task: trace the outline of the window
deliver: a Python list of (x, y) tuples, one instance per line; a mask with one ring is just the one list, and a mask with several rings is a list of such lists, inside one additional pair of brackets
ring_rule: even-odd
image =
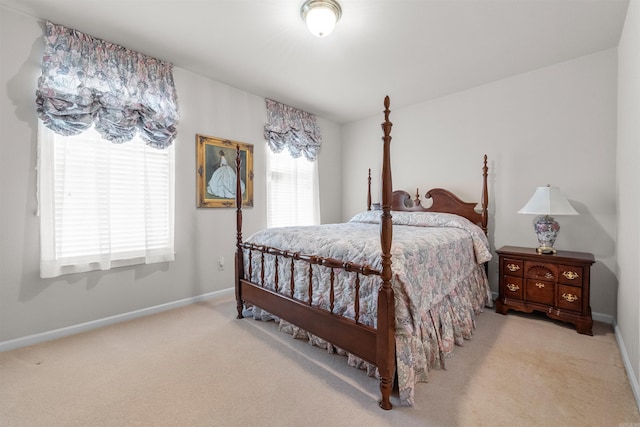
[(46, 21), (41, 75), (38, 79), (36, 94), (36, 109), (39, 118), (38, 139), (38, 173), (41, 245), (41, 278), (54, 277), (65, 274), (143, 263), (152, 263), (174, 260), (174, 150), (172, 144), (176, 136), (179, 113), (171, 63), (156, 59), (66, 27)]
[(39, 153), (39, 198), (41, 230), (41, 278), (53, 277), (63, 274), (105, 269), (134, 264), (170, 261), (174, 259), (174, 146), (163, 149), (152, 148), (138, 136), (127, 142), (118, 144), (106, 140), (93, 128), (75, 136), (63, 136), (55, 133), (39, 121), (38, 137)]
[(308, 160), (303, 156), (295, 159), (285, 150), (277, 154), (267, 149), (267, 200), (267, 227), (274, 227), (300, 225), (315, 225), (320, 223), (318, 185), (317, 162)]
[(267, 121), (263, 130), (267, 144), (267, 227), (303, 225), (314, 225), (320, 223), (317, 160), (322, 140), (319, 127), (315, 116), (311, 114), (266, 98)]

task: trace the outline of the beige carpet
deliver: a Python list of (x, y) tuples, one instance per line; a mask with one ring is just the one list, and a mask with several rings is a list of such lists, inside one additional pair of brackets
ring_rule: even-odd
[(417, 385), (415, 406), (383, 411), (377, 407), (378, 381), (347, 365), (344, 356), (332, 355), (278, 331), (273, 322), (234, 319), (235, 303), (230, 295), (225, 297), (31, 347), (0, 353), (0, 426), (326, 426), (640, 426), (640, 416), (610, 326), (596, 322), (593, 337), (577, 334), (571, 327), (536, 316), (514, 314), (501, 316), (489, 310), (479, 316), (475, 337), (457, 349), (446, 370), (432, 372), (431, 382)]

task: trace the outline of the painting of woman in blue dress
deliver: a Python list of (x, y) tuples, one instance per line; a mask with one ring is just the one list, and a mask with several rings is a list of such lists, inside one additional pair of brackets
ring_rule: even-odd
[[(207, 185), (207, 192), (213, 196), (221, 198), (234, 198), (236, 191), (236, 170), (228, 164), (224, 151), (220, 150), (218, 153), (220, 159), (217, 167), (211, 176)], [(241, 179), (241, 189), (243, 195), (245, 192), (245, 183)]]
[(238, 183), (236, 179), (236, 164), (239, 159), (239, 183), (241, 191), (241, 202), (243, 207), (253, 207), (253, 145), (231, 140), (198, 134), (196, 134), (197, 158), (197, 206), (209, 208), (232, 208), (236, 206), (236, 190)]

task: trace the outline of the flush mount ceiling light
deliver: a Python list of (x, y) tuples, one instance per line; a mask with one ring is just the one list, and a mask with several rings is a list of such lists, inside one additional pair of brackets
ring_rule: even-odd
[(325, 37), (330, 34), (333, 30), (342, 13), (340, 5), (334, 0), (308, 0), (301, 6), (301, 15), (311, 33), (318, 37)]

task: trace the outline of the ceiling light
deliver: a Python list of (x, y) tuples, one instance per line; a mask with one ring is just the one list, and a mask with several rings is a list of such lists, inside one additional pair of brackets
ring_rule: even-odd
[(340, 5), (334, 0), (306, 0), (301, 9), (301, 15), (311, 33), (318, 37), (325, 37), (330, 34), (333, 30), (342, 13)]

